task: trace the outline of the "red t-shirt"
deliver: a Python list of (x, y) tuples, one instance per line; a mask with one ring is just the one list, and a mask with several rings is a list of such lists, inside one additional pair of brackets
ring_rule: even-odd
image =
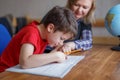
[(3, 52), (0, 58), (0, 72), (4, 71), (5, 69), (16, 65), (19, 64), (19, 59), (20, 51), (22, 44), (27, 43), (29, 43), (33, 45), (34, 46), (34, 50), (33, 54), (39, 54), (43, 53), (44, 50), (47, 44), (47, 42), (41, 39), (40, 33), (37, 27), (38, 23), (34, 21), (35, 22), (33, 22), (30, 24), (26, 26), (17, 33), (12, 39), (5, 50)]

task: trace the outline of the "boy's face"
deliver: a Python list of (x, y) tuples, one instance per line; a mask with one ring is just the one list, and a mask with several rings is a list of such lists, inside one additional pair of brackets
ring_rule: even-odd
[(64, 33), (60, 31), (55, 31), (54, 33), (54, 29), (50, 28), (48, 31), (47, 38), (46, 36), (49, 46), (54, 47), (55, 47), (59, 45), (63, 45), (63, 43), (64, 41), (69, 39), (73, 37), (73, 35), (69, 33)]
[(50, 33), (48, 37), (47, 37), (49, 45), (52, 47), (55, 47), (59, 45), (63, 45), (63, 42), (66, 40), (70, 39), (72, 36), (72, 35), (68, 33), (64, 34), (63, 32), (57, 31), (53, 33)]

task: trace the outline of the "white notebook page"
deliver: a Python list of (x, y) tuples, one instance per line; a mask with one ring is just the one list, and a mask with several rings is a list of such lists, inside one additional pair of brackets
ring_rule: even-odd
[(20, 68), (20, 65), (17, 65), (13, 67), (6, 69), (6, 71), (10, 71), (15, 72), (25, 73), (39, 75), (47, 76), (54, 77), (62, 78), (75, 66), (78, 62), (84, 58), (84, 56), (68, 56), (68, 58), (65, 62), (61, 63), (53, 63), (38, 67), (37, 68), (23, 69)]

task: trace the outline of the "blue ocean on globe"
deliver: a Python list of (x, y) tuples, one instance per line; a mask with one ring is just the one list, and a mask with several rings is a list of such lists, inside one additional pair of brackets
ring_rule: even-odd
[(110, 9), (107, 14), (105, 18), (105, 26), (109, 33), (113, 35), (114, 36), (119, 36), (120, 38), (120, 4), (119, 4), (117, 5), (116, 5), (111, 8)]

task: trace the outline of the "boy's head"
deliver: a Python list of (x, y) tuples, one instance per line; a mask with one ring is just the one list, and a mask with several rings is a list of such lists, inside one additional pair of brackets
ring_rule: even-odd
[[(61, 32), (66, 35), (70, 37), (65, 38), (66, 36), (60, 38), (63, 38), (63, 41), (67, 39), (74, 38), (76, 36), (77, 32), (77, 26), (76, 19), (72, 11), (67, 8), (63, 7), (56, 6), (50, 10), (43, 18), (41, 22), (41, 25), (42, 23), (45, 27), (46, 29), (49, 25), (53, 25), (54, 27), (53, 33), (56, 33)], [(71, 35), (68, 35), (69, 34)]]

